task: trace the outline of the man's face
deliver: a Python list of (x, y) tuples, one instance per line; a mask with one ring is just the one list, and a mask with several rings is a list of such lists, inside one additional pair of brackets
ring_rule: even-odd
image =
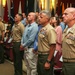
[(15, 16), (15, 22), (19, 21), (20, 18), (18, 14), (16, 15)]
[(29, 13), (27, 18), (30, 23), (33, 19), (34, 18), (33, 13)]
[(22, 13), (24, 19), (25, 17), (26, 19), (26, 17), (25, 13)]
[(63, 17), (63, 21), (67, 24), (71, 21), (73, 20), (73, 13), (68, 9), (66, 10), (65, 10), (62, 17)]
[(48, 21), (48, 17), (43, 13), (40, 13), (38, 18), (39, 24), (43, 25)]

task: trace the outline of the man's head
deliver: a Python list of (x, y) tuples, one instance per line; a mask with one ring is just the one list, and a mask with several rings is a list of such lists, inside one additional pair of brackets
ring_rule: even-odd
[(63, 22), (63, 17), (61, 15), (59, 18), (60, 23), (61, 22)]
[(70, 7), (72, 8), (67, 8), (64, 12), (62, 18), (63, 16), (63, 21), (68, 25), (73, 23), (74, 21), (75, 23), (75, 8), (74, 8)]
[(23, 19), (23, 18), (22, 14), (16, 14), (15, 17), (15, 22), (18, 23)]
[(33, 12), (31, 12), (29, 13), (27, 18), (29, 23), (33, 23), (36, 19), (36, 14)]
[(26, 14), (24, 13), (22, 13), (24, 19), (25, 17), (26, 19)]
[(45, 10), (44, 10), (40, 12), (39, 15), (39, 24), (43, 25), (43, 26), (47, 24), (49, 22), (51, 15), (49, 11)]

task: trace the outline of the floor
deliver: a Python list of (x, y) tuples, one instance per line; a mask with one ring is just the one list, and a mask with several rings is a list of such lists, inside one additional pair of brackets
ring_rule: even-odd
[[(0, 75), (14, 75), (14, 71), (13, 62), (8, 61), (10, 60), (4, 60), (6, 61), (2, 64), (0, 64)], [(24, 73), (23, 71), (23, 75), (26, 75), (25, 71)]]
[[(0, 75), (14, 75), (14, 69), (13, 62), (10, 62), (10, 61), (6, 59), (4, 63), (2, 64), (0, 64)], [(54, 75), (60, 75), (60, 72), (56, 71)], [(26, 72), (23, 71), (23, 75), (27, 75)], [(22, 68), (25, 69), (25, 68), (26, 67)], [(24, 64), (24, 66), (25, 66), (25, 65)]]

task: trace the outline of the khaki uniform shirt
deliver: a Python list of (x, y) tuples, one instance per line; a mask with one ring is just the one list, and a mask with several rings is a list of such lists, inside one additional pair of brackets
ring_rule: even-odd
[(38, 51), (41, 52), (48, 52), (50, 49), (50, 45), (52, 44), (56, 44), (56, 33), (53, 27), (49, 24), (46, 25), (46, 26), (41, 29), (38, 35)]
[(63, 59), (67, 59), (65, 58), (69, 59), (73, 59), (74, 58), (75, 60), (75, 23), (70, 29), (67, 33), (68, 28), (65, 29), (63, 33), (62, 44), (62, 49)]
[(24, 31), (24, 27), (25, 28), (23, 24), (20, 22), (18, 25), (16, 24), (15, 23), (12, 29), (12, 36), (13, 34), (12, 38), (13, 36), (13, 42), (20, 42)]
[(4, 25), (1, 21), (0, 24), (0, 37), (2, 34), (1, 35), (2, 31), (6, 30), (5, 29)]

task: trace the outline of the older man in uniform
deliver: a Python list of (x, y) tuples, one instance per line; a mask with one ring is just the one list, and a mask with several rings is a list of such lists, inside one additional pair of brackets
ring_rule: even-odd
[(21, 22), (22, 18), (22, 14), (16, 14), (15, 19), (15, 23), (12, 29), (12, 33), (13, 37), (12, 35), (13, 39), (13, 48), (14, 62), (14, 66), (15, 74), (13, 75), (22, 75), (22, 58), (20, 48), (21, 40), (24, 30), (24, 26)]
[(56, 34), (54, 28), (49, 24), (50, 16), (50, 12), (45, 10), (44, 10), (40, 12), (39, 18), (39, 22), (42, 26), (42, 28), (39, 33), (38, 36), (38, 60), (37, 67), (38, 75), (53, 75), (53, 63), (54, 65), (53, 61), (53, 57), (55, 49), (56, 41)]
[(63, 16), (63, 20), (66, 24), (67, 26), (68, 24), (68, 28), (65, 29), (63, 33), (63, 37), (62, 42), (63, 40), (62, 44), (62, 48), (63, 62), (63, 67), (62, 71), (64, 74), (65, 75), (75, 75), (75, 8), (70, 7), (72, 8), (67, 8), (64, 12), (62, 18)]
[(4, 35), (5, 31), (3, 30), (5, 30), (4, 25), (2, 22), (2, 17), (0, 15), (0, 64), (3, 63), (4, 63), (4, 54), (3, 43)]

